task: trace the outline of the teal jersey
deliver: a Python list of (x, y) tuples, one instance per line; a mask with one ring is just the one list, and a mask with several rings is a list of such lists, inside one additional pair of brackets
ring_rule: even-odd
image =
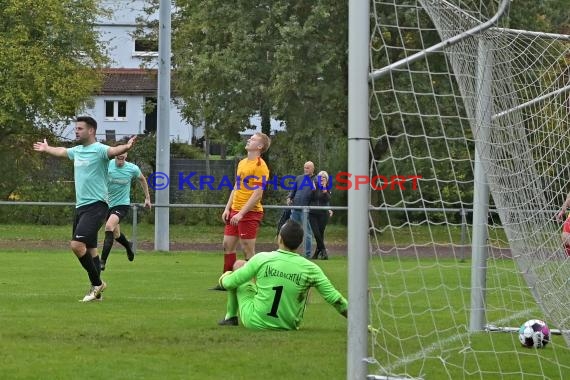
[(80, 145), (67, 149), (68, 158), (74, 161), (74, 174), (76, 198), (76, 207), (79, 207), (101, 201), (108, 203), (108, 197), (107, 174), (109, 160), (108, 153), (109, 146), (96, 142), (86, 146)]
[[(220, 282), (224, 288), (231, 290), (243, 286), (254, 286), (250, 282), (254, 277), (256, 290), (252, 300), (251, 307), (245, 309), (240, 305), (240, 318), (245, 327), (255, 329), (283, 329), (287, 330), (298, 329), (302, 322), (309, 289), (313, 286), (320, 293), (327, 303), (331, 304), (340, 313), (346, 312), (348, 307), (347, 300), (337, 291), (318, 265), (295, 253), (281, 250), (270, 252), (261, 252), (253, 256), (244, 266), (229, 274), (222, 276)], [(240, 289), (238, 289), (238, 300), (239, 298)]]
[(127, 162), (122, 166), (120, 167), (116, 165), (116, 160), (114, 159), (109, 162), (108, 173), (109, 199), (109, 208), (121, 205), (130, 205), (130, 193), (132, 180), (140, 177), (142, 173), (139, 167), (133, 163)]

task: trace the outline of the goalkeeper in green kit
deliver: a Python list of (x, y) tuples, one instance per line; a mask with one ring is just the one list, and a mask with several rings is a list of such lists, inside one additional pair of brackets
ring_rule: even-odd
[(295, 252), (303, 241), (303, 229), (296, 221), (288, 220), (280, 230), (278, 238), (279, 250), (271, 252), (260, 252), (247, 261), (238, 260), (234, 265), (234, 271), (225, 272), (220, 278), (219, 285), (228, 291), (227, 312), (224, 320), (220, 321), (218, 325), (238, 326), (238, 311), (242, 323), (246, 328), (255, 329), (265, 329), (288, 330), (298, 329), (303, 319), (309, 290), (312, 286), (322, 295), (326, 302), (333, 306), (340, 314), (346, 317), (348, 305), (347, 300), (335, 288), (319, 266)]

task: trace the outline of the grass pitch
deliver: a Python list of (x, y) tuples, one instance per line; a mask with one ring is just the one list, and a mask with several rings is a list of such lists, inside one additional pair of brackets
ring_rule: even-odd
[[(206, 290), (216, 283), (222, 264), (222, 255), (203, 253), (142, 253), (132, 262), (128, 262), (122, 248), (116, 244), (102, 278), (108, 283), (103, 302), (79, 303), (89, 286), (86, 274), (70, 251), (0, 251), (0, 379), (229, 379), (341, 379), (346, 377), (346, 321), (313, 290), (301, 330), (288, 332), (256, 332), (240, 327), (221, 327), (216, 324), (225, 314), (225, 293)], [(346, 295), (346, 260), (341, 258), (318, 262), (340, 291)]]
[[(292, 332), (250, 331), (242, 327), (221, 327), (216, 324), (225, 314), (226, 293), (206, 290), (216, 283), (222, 267), (222, 254), (216, 253), (180, 252), (172, 253), (140, 252), (134, 262), (128, 262), (123, 248), (116, 243), (102, 278), (108, 283), (103, 302), (78, 303), (89, 288), (87, 277), (71, 250), (30, 248), (49, 246), (51, 241), (66, 242), (69, 226), (0, 226), (0, 278), (0, 379), (336, 379), (346, 379), (347, 322), (313, 290), (301, 330)], [(561, 336), (554, 336), (545, 350), (521, 348), (516, 334), (484, 333), (467, 334), (469, 294), (470, 262), (458, 263), (452, 258), (387, 257), (372, 260), (370, 278), (372, 300), (371, 319), (378, 332), (370, 334), (369, 351), (380, 363), (370, 365), (371, 373), (377, 373), (379, 365), (394, 374), (407, 373), (427, 379), (459, 378), (468, 379), (563, 379), (570, 373), (570, 351)], [(511, 260), (497, 260), (488, 268), (490, 288), (504, 291), (487, 294), (488, 319), (499, 320), (514, 316), (515, 326), (532, 317), (542, 317), (535, 305), (529, 310), (528, 292), (518, 292), (523, 286)], [(317, 262), (341, 292), (347, 297), (347, 256), (334, 256), (331, 260)], [(220, 237), (219, 233), (190, 229), (197, 236), (189, 237), (186, 227), (176, 227), (173, 235), (208, 242)], [(151, 234), (141, 227), (141, 238), (150, 238)], [(345, 231), (339, 229), (336, 235), (341, 239)], [(265, 242), (273, 238), (269, 230)]]

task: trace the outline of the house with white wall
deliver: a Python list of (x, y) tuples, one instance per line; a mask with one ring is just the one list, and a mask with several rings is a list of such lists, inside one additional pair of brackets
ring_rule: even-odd
[[(88, 115), (94, 117), (98, 124), (98, 140), (119, 140), (125, 137), (157, 130), (157, 109), (151, 105), (156, 104), (158, 84), (157, 80), (158, 70), (158, 42), (138, 39), (134, 36), (137, 26), (136, 18), (142, 16), (149, 17), (144, 13), (145, 0), (101, 0), (101, 5), (110, 12), (95, 25), (100, 35), (100, 41), (107, 49), (111, 62), (109, 67), (104, 70), (104, 79), (100, 92), (94, 95), (93, 100), (89, 107), (78, 112), (78, 115)], [(194, 126), (184, 121), (177, 105), (171, 101), (170, 110), (170, 135), (171, 141), (191, 143), (199, 139), (204, 135), (202, 127)], [(260, 130), (261, 121), (259, 116), (253, 116), (250, 120), (251, 128), (241, 132), (241, 136), (248, 136)], [(65, 139), (74, 140), (73, 123), (63, 128), (60, 136)], [(271, 124), (271, 132), (284, 130), (283, 123), (272, 119)]]
[[(94, 96), (93, 101), (88, 108), (82, 110), (77, 114), (93, 116), (98, 122), (98, 140), (118, 140), (124, 137), (157, 130), (157, 108), (148, 105), (156, 104), (158, 83), (157, 74), (158, 44), (147, 40), (138, 40), (133, 36), (137, 26), (136, 18), (144, 15), (145, 0), (101, 0), (102, 7), (110, 11), (108, 16), (100, 19), (96, 26), (101, 41), (109, 52), (110, 66), (103, 72), (104, 78), (101, 90)], [(184, 121), (175, 103), (170, 104), (170, 136), (172, 141), (191, 143), (193, 139), (203, 136), (202, 128), (196, 128)], [(61, 138), (74, 139), (73, 125), (68, 125), (62, 132)], [(149, 114), (145, 109), (154, 109)]]

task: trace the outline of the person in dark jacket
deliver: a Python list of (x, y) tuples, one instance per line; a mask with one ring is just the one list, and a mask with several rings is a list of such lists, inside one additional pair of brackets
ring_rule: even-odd
[[(311, 259), (319, 259), (328, 260), (328, 255), (324, 241), (325, 230), (330, 216), (330, 210), (324, 209), (311, 209), (309, 212), (309, 220), (317, 245)], [(329, 174), (325, 171), (320, 171), (316, 178), (317, 183), (313, 191), (309, 205), (312, 206), (330, 206), (331, 193), (329, 183)]]
[[(294, 188), (289, 192), (287, 199), (287, 204), (290, 206), (308, 206), (310, 202), (314, 188), (314, 163), (308, 160), (303, 166), (304, 174), (296, 177)], [(312, 249), (312, 237), (313, 235), (309, 221), (307, 219), (307, 223), (303, 223), (303, 209), (291, 209), (291, 219), (295, 221), (303, 226), (304, 232), (304, 254), (306, 258), (310, 258)]]

